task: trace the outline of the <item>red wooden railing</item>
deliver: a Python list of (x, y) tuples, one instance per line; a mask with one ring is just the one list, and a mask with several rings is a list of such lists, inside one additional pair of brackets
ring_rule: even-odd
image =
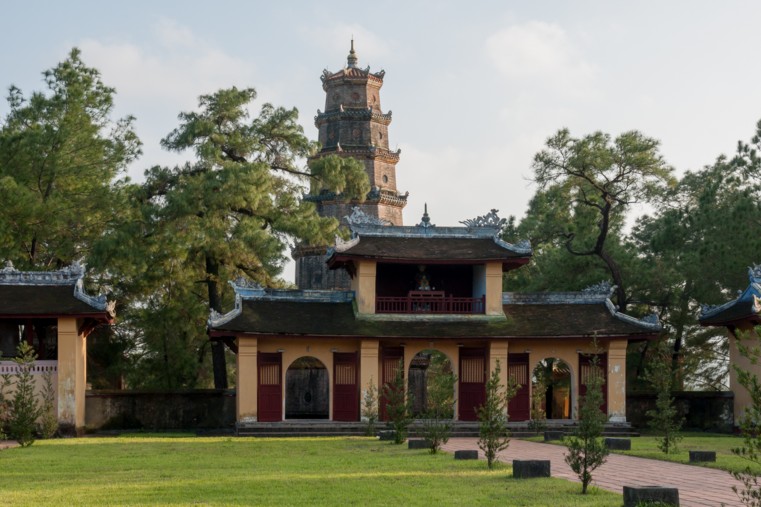
[(415, 314), (419, 313), (436, 314), (484, 314), (485, 298), (472, 298), (447, 296), (441, 291), (411, 291), (407, 297), (376, 297), (376, 313)]

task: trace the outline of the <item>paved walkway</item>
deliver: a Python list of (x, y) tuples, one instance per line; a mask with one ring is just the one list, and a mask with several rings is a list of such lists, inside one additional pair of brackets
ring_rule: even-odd
[[(742, 486), (726, 471), (701, 467), (615, 454), (610, 454), (606, 463), (594, 472), (593, 486), (623, 494), (623, 486), (645, 486), (649, 485), (670, 486), (679, 488), (680, 506), (685, 507), (716, 507), (724, 504), (728, 506), (742, 506), (737, 496), (731, 489), (733, 485)], [(558, 445), (531, 442), (514, 439), (510, 442), (509, 448), (498, 455), (498, 460), (511, 464), (513, 459), (539, 459), (550, 460), (552, 476), (579, 482), (576, 476), (564, 460), (565, 447)], [(450, 452), (466, 449), (478, 449), (477, 438), (453, 438), (442, 448)], [(483, 453), (479, 452), (479, 456), (483, 459)]]

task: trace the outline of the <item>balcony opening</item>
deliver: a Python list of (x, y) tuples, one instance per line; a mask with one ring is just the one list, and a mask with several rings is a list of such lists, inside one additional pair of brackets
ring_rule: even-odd
[(484, 304), (483, 284), (477, 274), (481, 272), (480, 266), (435, 264), (431, 265), (417, 264), (390, 264), (379, 263), (377, 267), (376, 290), (376, 313), (419, 313), (442, 314), (484, 314)]

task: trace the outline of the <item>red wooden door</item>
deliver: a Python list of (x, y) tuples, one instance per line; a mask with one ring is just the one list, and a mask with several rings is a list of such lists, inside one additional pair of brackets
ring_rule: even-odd
[(579, 396), (585, 396), (587, 389), (586, 383), (592, 371), (592, 358), (597, 356), (598, 366), (603, 375), (603, 382), (602, 386), (603, 398), (603, 403), (600, 408), (603, 413), (607, 414), (607, 401), (608, 397), (607, 388), (608, 373), (607, 356), (606, 352), (601, 354), (579, 354)]
[(510, 401), (508, 405), (508, 415), (510, 421), (525, 421), (530, 419), (530, 386), (529, 363), (529, 355), (524, 352), (519, 354), (508, 354), (508, 377), (511, 381), (520, 385), (515, 395)]
[(258, 373), (258, 421), (265, 422), (282, 421), (282, 362), (281, 353), (260, 353), (257, 355)]
[(355, 421), (359, 420), (359, 397), (357, 352), (344, 353), (334, 352), (333, 416), (333, 420), (338, 421)]
[(382, 369), (381, 374), (381, 390), (379, 394), (380, 400), (380, 420), (384, 421), (388, 420), (386, 409), (387, 400), (383, 394), (385, 385), (393, 383), (396, 373), (403, 361), (404, 353), (404, 349), (400, 347), (383, 347), (381, 353), (381, 365)]
[(486, 360), (486, 349), (482, 348), (461, 348), (459, 360), (460, 365), (459, 372), (459, 420), (466, 421), (473, 421), (477, 420), (477, 408), (484, 404), (485, 400)]

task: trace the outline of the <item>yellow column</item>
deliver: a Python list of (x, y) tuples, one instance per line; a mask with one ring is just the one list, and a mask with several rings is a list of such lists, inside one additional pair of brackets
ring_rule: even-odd
[(504, 315), (502, 300), (502, 264), (499, 262), (486, 263), (485, 269), (486, 287), (485, 315)]
[(357, 268), (355, 276), (352, 281), (352, 288), (355, 292), (355, 296), (357, 303), (358, 312), (366, 314), (375, 314), (376, 272), (376, 262), (361, 260), (357, 263)]
[(608, 345), (608, 377), (607, 381), (608, 399), (608, 414), (610, 422), (626, 422), (626, 360), (627, 340), (611, 340)]
[[(361, 395), (360, 400), (361, 407), (366, 393), (371, 383), (376, 387), (377, 397), (376, 402), (380, 397), (380, 389), (381, 389), (379, 373), (379, 340), (362, 340), (361, 344), (360, 361), (360, 391)], [(361, 420), (365, 421), (366, 417), (362, 416)]]
[(489, 370), (487, 373), (487, 381), (491, 374), (496, 368), (498, 360), (501, 369), (500, 378), (500, 384), (506, 386), (508, 382), (508, 341), (498, 341), (491, 341), (489, 355), (490, 355)]
[(237, 357), (236, 396), (236, 418), (239, 423), (257, 422), (257, 409), (258, 367), (257, 363), (258, 345), (257, 338), (249, 337), (240, 337), (237, 339), (238, 351)]
[(508, 385), (508, 341), (498, 341), (494, 340), (490, 342), (489, 359), (489, 369), (486, 373), (486, 380), (488, 381), (492, 372), (496, 369), (498, 362), (500, 367), (500, 385), (504, 386)]
[(86, 338), (78, 333), (78, 321), (74, 318), (58, 318), (58, 422), (64, 432), (73, 431), (80, 434), (84, 429), (85, 423), (86, 358)]

